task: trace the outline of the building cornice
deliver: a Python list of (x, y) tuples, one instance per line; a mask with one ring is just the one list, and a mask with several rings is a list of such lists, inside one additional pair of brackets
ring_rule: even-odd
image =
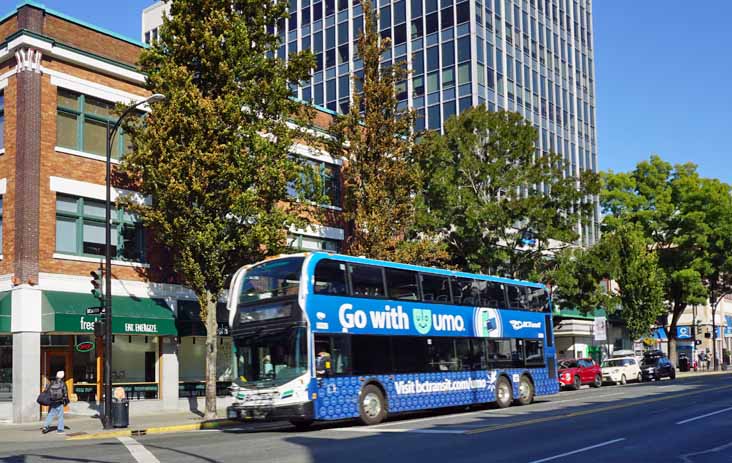
[(26, 49), (32, 49), (59, 60), (72, 63), (94, 71), (137, 84), (144, 84), (146, 80), (145, 75), (137, 71), (135, 67), (128, 64), (112, 60), (59, 42), (51, 38), (26, 30), (21, 30), (8, 37), (6, 41), (0, 44), (0, 62), (7, 60), (18, 51)]

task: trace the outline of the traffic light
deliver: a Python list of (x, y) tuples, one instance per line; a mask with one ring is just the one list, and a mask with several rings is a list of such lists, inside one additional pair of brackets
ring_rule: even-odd
[(696, 334), (698, 335), (702, 334), (702, 327), (699, 325), (697, 325), (696, 328)]
[(103, 337), (105, 334), (105, 326), (104, 321), (96, 321), (93, 323), (94, 335), (97, 337)]
[(89, 273), (92, 278), (91, 282), (92, 286), (91, 294), (100, 301), (104, 303), (103, 284), (103, 273), (102, 269), (98, 269)]

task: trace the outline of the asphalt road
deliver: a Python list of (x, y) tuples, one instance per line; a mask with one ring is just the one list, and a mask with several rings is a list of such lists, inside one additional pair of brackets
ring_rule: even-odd
[(383, 424), (368, 428), (349, 423), (317, 424), (310, 432), (296, 432), (288, 425), (268, 423), (243, 425), (239, 428), (97, 441), (43, 441), (13, 449), (13, 443), (3, 443), (0, 434), (0, 462), (132, 462), (145, 463), (166, 462), (403, 462), (431, 461), (452, 462), (650, 462), (731, 462), (732, 455), (732, 374), (606, 387), (561, 393), (528, 406), (501, 410), (487, 407), (397, 417)]

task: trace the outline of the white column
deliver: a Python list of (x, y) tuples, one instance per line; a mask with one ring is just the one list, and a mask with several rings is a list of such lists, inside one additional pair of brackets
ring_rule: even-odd
[(160, 359), (162, 363), (162, 367), (160, 371), (162, 385), (161, 389), (161, 393), (163, 408), (171, 410), (176, 409), (178, 405), (179, 395), (179, 373), (178, 346), (174, 337), (161, 337), (160, 347), (161, 351)]
[(40, 349), (41, 317), (41, 290), (29, 285), (21, 285), (13, 288), (11, 296), (11, 305), (12, 309), (11, 328), (13, 336), (13, 370), (12, 374), (13, 394), (13, 423), (24, 423), (38, 421), (40, 416), (40, 409), (36, 399), (40, 391), (41, 354)]

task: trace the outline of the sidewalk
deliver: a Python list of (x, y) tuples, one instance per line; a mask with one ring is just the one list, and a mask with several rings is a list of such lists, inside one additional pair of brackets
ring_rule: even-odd
[(732, 369), (730, 369), (725, 371), (721, 370), (717, 371), (710, 370), (698, 371), (681, 372), (677, 371), (677, 378), (684, 378), (700, 376), (713, 375), (732, 374)]
[(104, 430), (100, 419), (91, 417), (68, 414), (65, 415), (65, 436), (59, 435), (55, 432), (56, 419), (51, 427), (53, 431), (45, 435), (41, 434), (42, 421), (29, 424), (4, 424), (0, 425), (1, 440), (8, 442), (24, 442), (37, 441), (41, 439), (55, 440), (100, 438), (150, 434), (164, 432), (172, 432), (203, 429), (211, 429), (236, 423), (222, 418), (226, 410), (218, 410), (220, 418), (215, 420), (204, 421), (202, 417), (192, 412), (182, 412), (160, 413), (145, 415), (138, 415), (130, 417), (130, 427), (121, 429)]

